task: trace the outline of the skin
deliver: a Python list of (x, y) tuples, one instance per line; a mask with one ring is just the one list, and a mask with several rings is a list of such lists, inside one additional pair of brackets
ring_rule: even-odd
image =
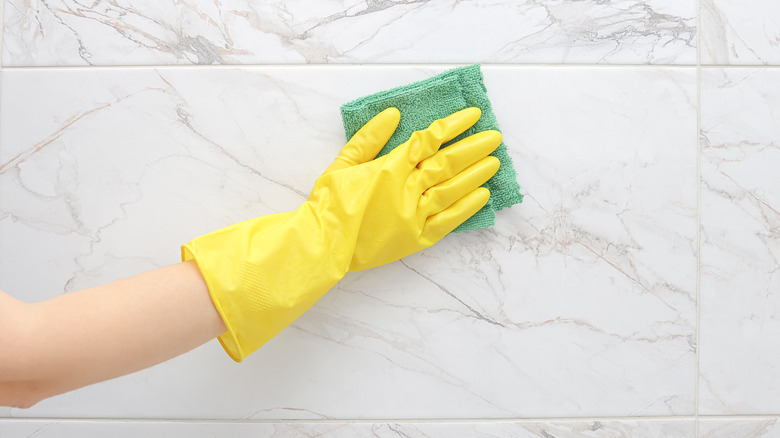
[(211, 300), (206, 285), (194, 263), (184, 262), (103, 285), (66, 294), (38, 303), (24, 303), (0, 291), (0, 405), (27, 408), (46, 398), (88, 385), (128, 374), (160, 363), (191, 350), (225, 332), (225, 327)]

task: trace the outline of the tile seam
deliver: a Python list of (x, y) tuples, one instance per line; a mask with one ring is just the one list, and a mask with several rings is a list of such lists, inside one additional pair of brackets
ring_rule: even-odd
[(89, 417), (0, 417), (0, 422), (28, 422), (33, 421), (66, 422), (74, 423), (81, 422), (153, 423), (203, 423), (226, 424), (274, 424), (278, 423), (303, 424), (343, 424), (347, 423), (362, 424), (389, 423), (408, 423), (412, 424), (439, 423), (467, 424), (472, 423), (486, 424), (491, 423), (536, 423), (565, 422), (569, 423), (578, 422), (639, 422), (680, 421), (750, 421), (774, 419), (780, 421), (780, 414), (774, 415), (748, 414), (744, 415), (697, 415), (663, 416), (568, 417), (510, 418), (398, 418), (378, 419), (374, 418), (358, 419), (351, 418), (337, 419), (224, 419), (202, 418), (129, 418)]
[(696, 18), (697, 22), (696, 47), (697, 58), (696, 79), (697, 100), (696, 111), (696, 130), (695, 134), (696, 146), (696, 270), (695, 275), (696, 311), (695, 320), (696, 352), (694, 376), (694, 395), (695, 437), (700, 437), (700, 372), (701, 350), (701, 221), (702, 217), (701, 196), (701, 107), (702, 39), (701, 0), (696, 0)]
[[(419, 64), (233, 64), (195, 65), (106, 65), (84, 66), (3, 66), (4, 69), (21, 71), (28, 70), (104, 70), (125, 69), (129, 70), (138, 69), (220, 69), (243, 68), (266, 68), (270, 69), (291, 68), (318, 68), (323, 69), (354, 68), (377, 69), (410, 68), (447, 68), (471, 64), (469, 63), (426, 64)], [(605, 69), (615, 68), (622, 69), (627, 68), (650, 69), (669, 68), (690, 69), (697, 68), (696, 64), (616, 64), (612, 65), (598, 64), (562, 64), (540, 63), (502, 64), (480, 63), (483, 67), (498, 68), (579, 68), (583, 67)]]
[[(0, 65), (0, 69), (10, 71), (71, 71), (90, 70), (95, 71), (106, 70), (183, 69), (239, 69), (243, 68), (252, 69), (265, 68), (269, 69), (308, 68), (334, 69), (347, 67), (352, 68), (377, 69), (410, 68), (448, 68), (465, 65), (465, 64), (242, 64), (220, 65), (122, 65), (100, 66), (4, 66)], [(718, 69), (778, 69), (780, 65), (737, 65), (653, 64), (627, 64), (615, 65), (593, 64), (496, 64), (482, 63), (482, 67), (495, 68), (567, 68), (624, 69), (693, 69), (701, 70)]]

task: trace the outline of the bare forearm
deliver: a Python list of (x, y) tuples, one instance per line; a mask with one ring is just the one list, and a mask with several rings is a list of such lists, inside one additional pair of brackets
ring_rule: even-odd
[(101, 286), (66, 294), (44, 302), (18, 307), (25, 315), (23, 323), (17, 330), (25, 345), (17, 345), (18, 358), (0, 357), (7, 365), (1, 364), (0, 393), (17, 392), (27, 390), (34, 392), (32, 399), (42, 399), (87, 385), (131, 373), (157, 364), (195, 348), (224, 332), (225, 327), (212, 303), (206, 286), (195, 265), (191, 263), (181, 263)]

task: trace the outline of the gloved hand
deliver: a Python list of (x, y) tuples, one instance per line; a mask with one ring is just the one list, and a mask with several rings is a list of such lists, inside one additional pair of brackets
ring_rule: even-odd
[(489, 200), (489, 190), (480, 187), (499, 169), (499, 160), (488, 156), (502, 141), (498, 131), (487, 131), (473, 135), (441, 150), (440, 146), (465, 131), (479, 119), (481, 112), (476, 108), (466, 109), (434, 122), (427, 129), (413, 133), (409, 140), (384, 156), (373, 160), (396, 129), (400, 119), (398, 109), (390, 108), (375, 116), (350, 140), (324, 174), (317, 180), (309, 197), (296, 211), (251, 219), (199, 237), (182, 247), (182, 260), (195, 260), (208, 287), (212, 300), (229, 330), (218, 338), (230, 356), (239, 362), (277, 334), (307, 310), (348, 272), (365, 269), (392, 262), (432, 245), (478, 211)]

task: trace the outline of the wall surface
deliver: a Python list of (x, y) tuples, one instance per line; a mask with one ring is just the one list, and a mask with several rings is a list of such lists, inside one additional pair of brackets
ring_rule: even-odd
[(780, 3), (732, 0), (308, 1), (142, 1), (6, 0), (3, 6), (0, 120), (0, 289), (26, 301), (38, 301), (178, 262), (180, 245), (198, 235), (250, 217), (295, 209), (344, 142), (339, 105), (367, 94), (429, 77), (454, 66), (478, 62), (526, 200), (497, 214), (496, 226), (449, 236), (435, 246), (387, 266), (348, 275), (310, 311), (239, 366), (231, 361), (215, 341), (156, 367), (46, 400), (29, 410), (0, 408), (0, 437), (169, 436), (486, 437), (780, 437), (780, 167)]

